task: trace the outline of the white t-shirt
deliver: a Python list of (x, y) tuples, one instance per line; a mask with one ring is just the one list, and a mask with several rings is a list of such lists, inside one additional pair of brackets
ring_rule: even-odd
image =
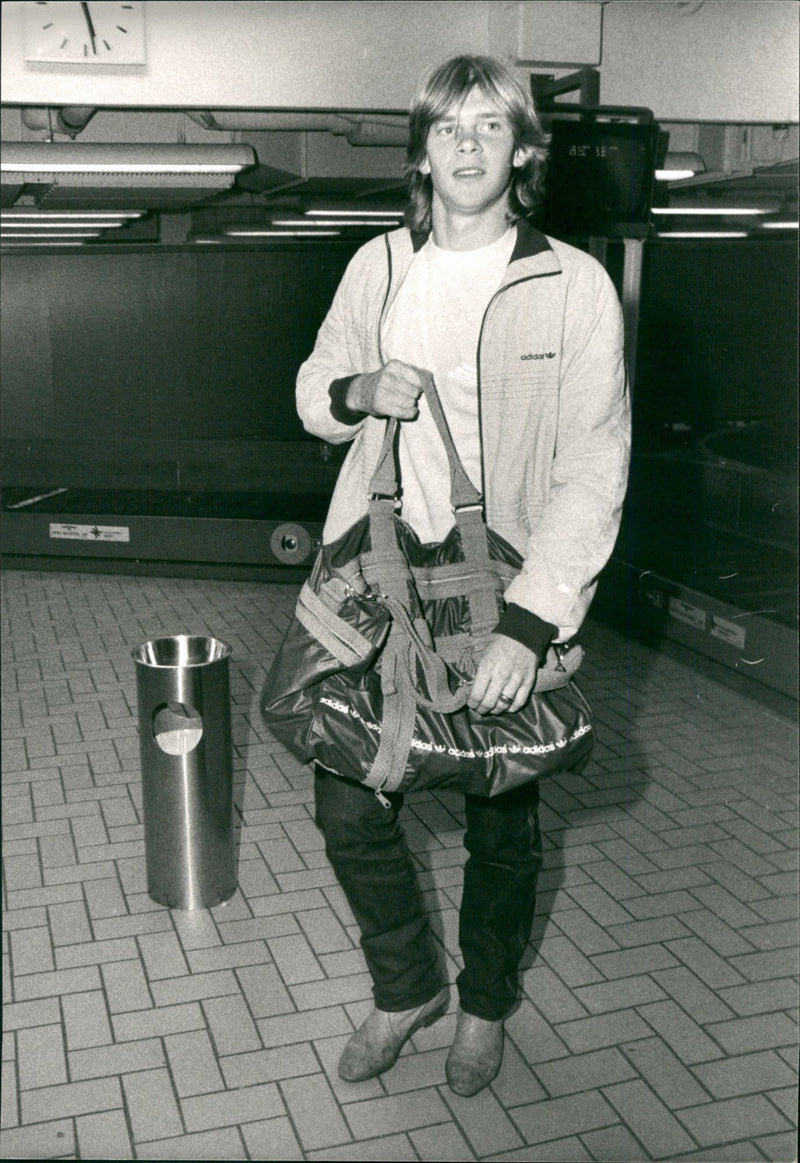
[[(452, 437), (467, 474), (479, 490), (482, 482), (477, 383), (477, 351), (481, 325), (488, 303), (501, 284), (517, 237), (513, 226), (491, 245), (470, 251), (445, 250), (435, 245), (431, 236), (415, 256), (387, 316), (383, 334), (385, 360), (397, 359), (432, 373)], [(426, 403), (422, 397), (418, 419), (400, 424), (399, 454), (402, 483), (402, 515), (424, 542), (442, 540), (454, 523), (449, 494), (449, 469), (445, 451)]]

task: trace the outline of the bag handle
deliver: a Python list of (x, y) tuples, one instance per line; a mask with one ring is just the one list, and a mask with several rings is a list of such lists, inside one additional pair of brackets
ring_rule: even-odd
[[(482, 505), (482, 495), (471, 482), (464, 468), (454, 443), (432, 375), (426, 372), (422, 376), (423, 393), (447, 455), (450, 472), (450, 503), (455, 512), (464, 507)], [(398, 490), (398, 476), (394, 452), (400, 421), (395, 417), (390, 417), (387, 423), (382, 447), (375, 470), (371, 479), (369, 489), (371, 498), (396, 498)]]
[[(411, 742), (416, 706), (422, 703), (448, 714), (465, 705), (469, 692), (463, 688), (455, 693), (450, 692), (447, 665), (435, 650), (429, 627), (424, 618), (409, 618), (409, 589), (413, 581), (407, 560), (398, 544), (394, 516), (399, 483), (395, 455), (399, 424), (397, 417), (388, 419), (381, 452), (370, 483), (369, 515), (371, 550), (361, 561), (376, 580), (394, 618), (382, 656), (383, 723), (377, 755), (365, 783), (377, 790), (394, 790), (402, 779)], [(447, 455), (450, 474), (450, 499), (459, 529), (466, 573), (473, 573), (478, 584), (470, 588), (467, 597), (470, 609), (471, 633), (477, 647), (491, 635), (499, 614), (482, 507), (482, 496), (469, 479), (454, 444), (431, 374), (423, 373), (423, 391)], [(419, 672), (423, 674), (429, 697), (421, 696), (414, 679)]]
[[(482, 495), (469, 479), (455, 447), (432, 375), (426, 371), (422, 376), (423, 391), (447, 455), (450, 472), (450, 501), (460, 533), (465, 568), (476, 575), (478, 583), (468, 596), (473, 637), (478, 645), (486, 641), (497, 623), (499, 612), (483, 514)], [(399, 421), (391, 417), (386, 426), (382, 448), (370, 485), (369, 517), (372, 552), (368, 555), (369, 565), (375, 570), (381, 591), (407, 605), (407, 590), (411, 579), (405, 558), (398, 548), (394, 524), (394, 512), (398, 486), (395, 450)]]

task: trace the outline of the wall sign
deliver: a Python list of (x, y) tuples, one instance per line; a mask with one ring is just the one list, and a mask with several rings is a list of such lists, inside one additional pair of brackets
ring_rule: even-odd
[(65, 523), (49, 523), (50, 539), (61, 539), (102, 542), (130, 542), (130, 537), (129, 527), (124, 527), (97, 525), (85, 525)]

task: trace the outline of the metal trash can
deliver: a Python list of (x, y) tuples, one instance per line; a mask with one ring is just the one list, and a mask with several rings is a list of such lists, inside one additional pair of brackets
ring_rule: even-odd
[(236, 889), (236, 853), (233, 807), (233, 789), (229, 681), (230, 646), (212, 637), (181, 635), (146, 642), (131, 652), (136, 668), (148, 894), (158, 903), (177, 910), (210, 907), (228, 899)]

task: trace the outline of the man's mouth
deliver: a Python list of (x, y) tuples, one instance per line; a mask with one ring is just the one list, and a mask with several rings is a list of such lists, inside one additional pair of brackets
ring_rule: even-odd
[(454, 176), (459, 177), (474, 177), (481, 176), (486, 172), (482, 169), (477, 167), (463, 167), (454, 171)]

